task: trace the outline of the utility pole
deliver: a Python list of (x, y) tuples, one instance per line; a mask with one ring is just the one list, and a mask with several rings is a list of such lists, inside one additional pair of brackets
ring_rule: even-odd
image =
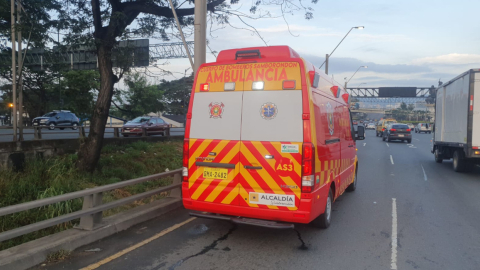
[[(19, 98), (18, 102), (19, 120), (19, 136), (18, 140), (23, 142), (23, 87), (22, 70), (23, 66), (22, 47), (22, 32), (20, 27), (18, 30), (18, 73), (19, 77), (18, 84)], [(22, 24), (21, 23), (21, 0), (17, 0), (17, 13), (18, 25)]]
[(328, 67), (329, 63), (328, 62), (329, 58), (329, 54), (326, 54), (325, 67), (325, 74), (329, 75), (328, 74)]
[(11, 32), (12, 54), (12, 101), (13, 105), (12, 109), (13, 115), (13, 141), (17, 141), (17, 113), (16, 90), (16, 50), (15, 35), (16, 31), (15, 10), (15, 0), (11, 0)]
[(195, 0), (194, 23), (194, 67), (193, 71), (195, 75), (201, 64), (206, 63), (206, 21), (207, 5), (206, 0)]

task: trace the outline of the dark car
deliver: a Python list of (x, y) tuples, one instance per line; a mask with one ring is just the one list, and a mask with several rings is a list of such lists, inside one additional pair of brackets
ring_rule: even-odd
[(79, 122), (79, 118), (75, 114), (70, 111), (64, 110), (56, 111), (50, 112), (40, 117), (33, 118), (32, 125), (35, 126), (45, 126), (52, 130), (53, 130), (57, 127), (63, 130), (65, 127), (69, 127), (75, 130), (78, 128)]
[(386, 129), (383, 133), (383, 141), (387, 140), (389, 142), (393, 140), (397, 140), (406, 141), (410, 144), (412, 139), (411, 129), (405, 124), (401, 124), (393, 123), (395, 124), (391, 124), (387, 125)]
[(161, 118), (145, 116), (143, 117), (138, 117), (126, 123), (122, 128), (121, 132), (124, 137), (128, 137), (130, 135), (135, 136), (142, 135), (143, 131), (145, 127), (147, 135), (161, 135), (165, 136), (170, 134), (170, 125)]

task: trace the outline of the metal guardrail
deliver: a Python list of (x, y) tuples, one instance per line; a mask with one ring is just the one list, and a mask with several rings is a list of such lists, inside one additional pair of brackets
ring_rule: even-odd
[[(83, 197), (83, 205), (82, 210), (60, 216), (35, 223), (0, 233), (0, 242), (56, 225), (76, 219), (80, 218), (80, 224), (75, 228), (87, 230), (93, 230), (101, 226), (102, 216), (102, 212), (109, 209), (114, 208), (148, 197), (171, 190), (170, 197), (181, 198), (181, 178), (182, 169), (178, 169), (172, 171), (161, 173), (102, 186), (43, 199), (0, 208), (0, 217), (56, 203), (75, 199)], [(102, 204), (103, 193), (112, 190), (140, 183), (167, 177), (173, 175), (174, 179), (171, 185), (152, 190), (104, 204)]]
[[(44, 129), (48, 129), (48, 127), (24, 127), (23, 129), (24, 131), (23, 135), (33, 135), (35, 140), (41, 140), (43, 135), (74, 134), (78, 134), (80, 138), (86, 138), (87, 134), (84, 126), (56, 126), (55, 129), (72, 129), (72, 131), (64, 131), (43, 133), (42, 130)], [(137, 131), (128, 133), (123, 137), (132, 136), (139, 136), (144, 137), (152, 135), (158, 135), (163, 132), (149, 130), (149, 127), (141, 127), (141, 131)], [(119, 138), (122, 134), (122, 127), (106, 127), (104, 134), (113, 134), (113, 138)], [(12, 133), (4, 134), (0, 134), (0, 136), (13, 136), (13, 127), (0, 127), (0, 130), (12, 130)], [(165, 132), (164, 136), (170, 136), (170, 131), (177, 132), (177, 129), (182, 129), (184, 128), (175, 128), (171, 125), (169, 129)], [(25, 132), (27, 130), (31, 130), (34, 132)], [(106, 131), (109, 129), (114, 131)]]

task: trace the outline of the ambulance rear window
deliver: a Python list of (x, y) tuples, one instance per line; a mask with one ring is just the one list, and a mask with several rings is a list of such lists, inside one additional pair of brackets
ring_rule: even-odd
[(242, 91), (238, 91), (234, 92), (206, 92), (195, 93), (192, 111), (190, 138), (207, 139), (240, 140), (241, 116), (242, 97), (243, 93)]
[(302, 111), (302, 92), (297, 90), (278, 90), (276, 91), (245, 91), (243, 98), (242, 121), (242, 133), (241, 137), (242, 141), (274, 141), (297, 142), (303, 142)]

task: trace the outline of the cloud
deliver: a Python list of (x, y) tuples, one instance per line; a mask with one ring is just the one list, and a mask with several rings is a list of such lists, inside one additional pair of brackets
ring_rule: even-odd
[(475, 64), (480, 65), (480, 54), (464, 54), (452, 53), (450, 54), (442, 55), (431, 57), (426, 57), (413, 60), (411, 64), (420, 65), (434, 64), (455, 65), (462, 65)]
[[(329, 73), (333, 73), (354, 72), (361, 66), (368, 66), (368, 69), (363, 71), (382, 73), (389, 73), (408, 74), (428, 72), (432, 72), (431, 68), (427, 66), (400, 64), (389, 65), (391, 64), (378, 64), (373, 62), (369, 62), (363, 61), (359, 59), (353, 58), (334, 58), (332, 57), (329, 62)], [(305, 55), (305, 58), (313, 64), (318, 67), (325, 61), (325, 58), (312, 55)]]

